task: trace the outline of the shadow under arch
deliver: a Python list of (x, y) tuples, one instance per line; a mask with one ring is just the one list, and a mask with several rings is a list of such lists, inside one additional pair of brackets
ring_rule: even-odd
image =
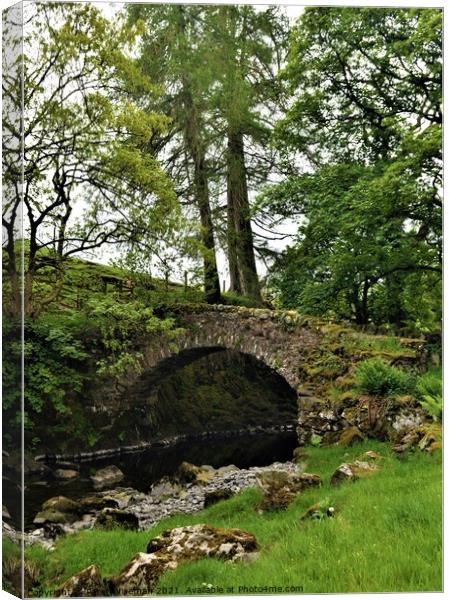
[(291, 430), (295, 427), (298, 416), (298, 394), (277, 371), (253, 355), (216, 345), (185, 349), (162, 359), (153, 367), (140, 375), (134, 385), (133, 396), (139, 398), (140, 409), (146, 413), (139, 418), (141, 426), (146, 422), (146, 431), (140, 432), (146, 437), (233, 431), (248, 429), (270, 429), (286, 427)]

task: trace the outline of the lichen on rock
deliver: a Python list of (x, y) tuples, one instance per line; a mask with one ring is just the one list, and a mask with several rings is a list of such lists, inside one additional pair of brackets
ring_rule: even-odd
[(198, 524), (164, 531), (158, 536), (149, 541), (146, 553), (138, 553), (123, 569), (119, 575), (110, 579), (110, 584), (116, 595), (141, 595), (151, 593), (162, 575), (168, 570), (174, 570), (179, 564), (207, 557), (213, 557), (234, 562), (242, 559), (257, 552), (258, 546), (256, 539), (251, 533), (238, 529), (221, 528), (206, 524)]
[(307, 473), (291, 473), (287, 471), (277, 470), (269, 470), (258, 473), (256, 477), (258, 485), (265, 492), (260, 502), (256, 507), (257, 512), (261, 512), (275, 510), (281, 510), (287, 508), (297, 495), (307, 488), (321, 485), (321, 479), (319, 475)]
[(90, 566), (71, 577), (58, 588), (55, 593), (55, 597), (73, 597), (77, 598), (84, 597), (92, 597), (105, 596), (109, 595), (107, 588), (96, 565), (90, 565)]

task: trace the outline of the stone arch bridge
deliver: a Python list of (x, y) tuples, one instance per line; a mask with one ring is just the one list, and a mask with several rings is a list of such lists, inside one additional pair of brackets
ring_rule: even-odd
[[(356, 426), (367, 431), (378, 425), (376, 419), (381, 413), (381, 407), (363, 406), (354, 409), (354, 400), (348, 393), (347, 404), (333, 405), (327, 391), (338, 381), (342, 391), (351, 387), (354, 365), (357, 361), (371, 356), (365, 345), (357, 346), (357, 336), (374, 337), (359, 333), (349, 327), (312, 317), (305, 317), (293, 311), (277, 311), (220, 305), (174, 305), (162, 310), (164, 314), (174, 313), (183, 332), (174, 339), (154, 334), (136, 341), (136, 350), (142, 354), (142, 371), (138, 374), (130, 374), (119, 382), (110, 380), (98, 381), (95, 389), (90, 390), (90, 402), (86, 402), (86, 408), (96, 429), (104, 433), (100, 446), (109, 448), (119, 436), (123, 448), (140, 448), (144, 445), (151, 445), (156, 435), (150, 425), (148, 416), (155, 407), (154, 392), (163, 381), (178, 369), (200, 358), (226, 349), (252, 356), (280, 375), (296, 393), (298, 409), (297, 431), (299, 444), (308, 442), (314, 433), (331, 441), (348, 427)], [(401, 340), (404, 349), (393, 357), (385, 356), (389, 361), (411, 363), (416, 361), (423, 344), (422, 340)], [(409, 409), (416, 414), (415, 406)]]
[(175, 310), (184, 332), (174, 340), (153, 338), (140, 346), (143, 354), (143, 370), (148, 381), (156, 382), (174, 367), (189, 363), (204, 355), (225, 349), (235, 350), (254, 357), (282, 376), (296, 392), (301, 393), (301, 388), (304, 384), (301, 367), (313, 353), (319, 350), (323, 335), (321, 328), (322, 322), (316, 319), (302, 317), (294, 311), (276, 311), (265, 309), (255, 309), (222, 305), (184, 305)]

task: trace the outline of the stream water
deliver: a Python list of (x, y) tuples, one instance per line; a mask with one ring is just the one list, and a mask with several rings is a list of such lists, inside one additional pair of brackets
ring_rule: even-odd
[[(132, 454), (80, 464), (80, 476), (74, 480), (63, 482), (54, 479), (30, 478), (26, 479), (25, 500), (25, 529), (32, 529), (34, 517), (46, 500), (54, 496), (63, 495), (73, 499), (77, 499), (94, 491), (90, 477), (97, 469), (113, 464), (120, 468), (125, 476), (118, 486), (131, 487), (146, 493), (153, 484), (164, 476), (173, 476), (182, 461), (186, 461), (199, 465), (207, 464), (215, 468), (231, 464), (241, 468), (247, 468), (251, 466), (265, 466), (277, 461), (286, 461), (291, 459), (293, 450), (297, 445), (297, 435), (293, 431), (273, 434), (261, 434), (253, 436), (241, 436), (183, 442), (170, 447), (153, 449), (137, 454)], [(14, 507), (9, 504), (8, 508), (14, 520), (18, 520), (20, 508), (16, 502)]]

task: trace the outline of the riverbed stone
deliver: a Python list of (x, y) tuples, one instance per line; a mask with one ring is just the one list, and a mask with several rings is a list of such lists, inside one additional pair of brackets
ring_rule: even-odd
[(95, 523), (95, 528), (108, 529), (114, 529), (118, 527), (135, 530), (139, 529), (139, 520), (137, 516), (131, 512), (123, 510), (111, 508), (104, 508), (97, 516)]
[(210, 481), (213, 477), (215, 473), (214, 468), (207, 466), (197, 466), (193, 464), (186, 461), (183, 461), (178, 468), (176, 473), (176, 477), (180, 483), (206, 483)]
[(113, 498), (92, 495), (81, 499), (79, 502), (79, 504), (83, 512), (91, 513), (99, 511), (105, 508), (119, 508), (119, 502)]
[(103, 497), (109, 500), (113, 500), (118, 504), (118, 508), (122, 509), (126, 509), (129, 505), (140, 501), (145, 499), (146, 494), (138, 491), (133, 488), (128, 488), (120, 487), (118, 488), (98, 493)]
[(40, 511), (36, 516), (32, 522), (36, 525), (43, 525), (47, 523), (72, 523), (77, 519), (76, 515), (70, 513), (66, 513), (55, 510), (50, 509), (48, 510)]
[(100, 488), (112, 485), (120, 482), (124, 478), (124, 474), (118, 467), (114, 465), (110, 465), (110, 466), (99, 469), (95, 474), (91, 476), (91, 480), (96, 488)]
[(213, 490), (209, 492), (205, 493), (204, 502), (204, 508), (205, 508), (220, 501), (225, 500), (231, 498), (235, 493), (229, 488), (225, 489), (221, 488), (222, 489)]
[(71, 577), (59, 587), (55, 593), (55, 597), (103, 597), (109, 595), (107, 587), (101, 576), (101, 573), (96, 565), (90, 565), (90, 566)]
[(232, 464), (218, 468), (216, 471), (216, 474), (220, 476), (225, 474), (227, 473), (231, 473), (235, 471), (239, 471), (239, 468), (236, 466)]
[(66, 480), (74, 479), (78, 477), (79, 476), (79, 472), (75, 470), (71, 469), (57, 469), (52, 472), (53, 477), (57, 479)]
[(62, 513), (69, 513), (76, 514), (82, 512), (81, 505), (80, 503), (72, 500), (64, 496), (56, 496), (49, 499), (43, 503), (42, 507), (43, 511), (51, 510), (58, 511)]
[(172, 497), (178, 497), (184, 493), (185, 491), (182, 485), (172, 482), (166, 477), (164, 477), (157, 483), (152, 486), (151, 490), (151, 494), (153, 498), (161, 500), (165, 500)]

